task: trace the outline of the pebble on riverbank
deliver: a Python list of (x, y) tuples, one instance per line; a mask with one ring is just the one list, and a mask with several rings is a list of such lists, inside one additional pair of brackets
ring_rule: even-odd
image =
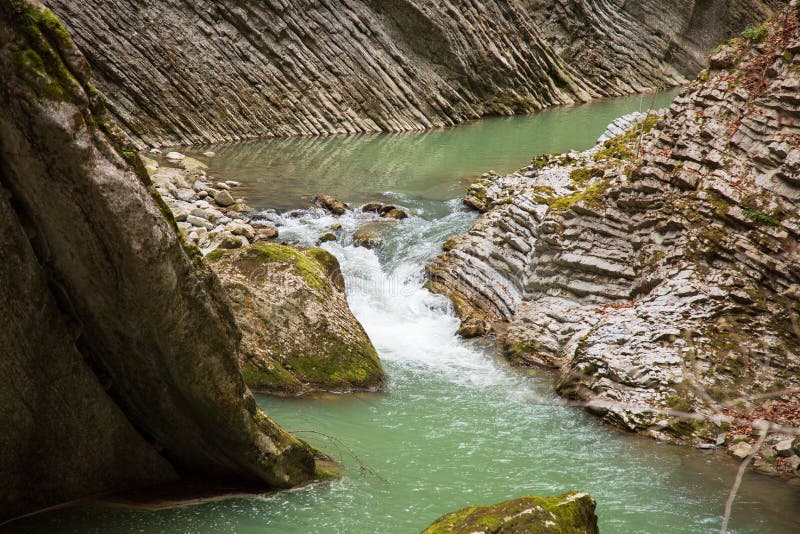
[(273, 239), (279, 234), (276, 227), (262, 222), (256, 230), (245, 213), (253, 211), (244, 200), (235, 196), (234, 191), (240, 184), (235, 180), (218, 181), (207, 175), (204, 164), (177, 152), (169, 152), (166, 156), (167, 161), (180, 167), (161, 166), (156, 160), (141, 156), (144, 165), (155, 187), (174, 215), (175, 220), (187, 243), (196, 246), (206, 253), (217, 248), (234, 249), (248, 246), (253, 243)]

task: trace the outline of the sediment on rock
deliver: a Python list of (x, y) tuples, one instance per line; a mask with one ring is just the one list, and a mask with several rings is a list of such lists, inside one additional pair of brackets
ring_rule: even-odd
[(348, 307), (342, 275), (336, 258), (324, 249), (317, 248), (305, 249), (274, 243), (263, 243), (238, 251), (217, 250), (209, 256), (230, 298), (238, 324), (244, 333), (240, 352), (240, 364), (246, 383), (256, 390), (278, 395), (298, 395), (318, 390), (338, 392), (357, 390), (375, 390), (383, 384), (384, 374), (376, 351), (363, 328)]
[[(741, 435), (754, 442), (746, 423), (760, 417), (795, 427), (797, 395), (776, 393), (764, 403), (749, 397), (800, 386), (800, 283), (799, 258), (800, 142), (800, 46), (796, 7), (766, 24), (763, 39), (741, 37), (715, 51), (707, 70), (673, 102), (663, 119), (655, 118), (586, 152), (538, 157), (530, 166), (511, 176), (486, 176), (468, 190), (470, 203), (486, 210), (466, 235), (446, 243), (446, 251), (429, 266), (432, 288), (451, 296), (466, 327), (477, 318), (483, 330), (500, 329), (508, 356), (516, 363), (560, 368), (557, 390), (566, 397), (589, 403), (590, 410), (616, 425), (666, 440), (689, 442), (699, 446), (731, 445)], [(756, 467), (766, 472), (796, 472), (798, 461), (778, 455), (775, 447), (790, 437), (777, 432), (757, 454)], [(689, 421), (670, 415), (669, 410), (703, 414), (707, 421)]]
[(527, 0), (468, 2), (464, 1), (394, 0), (238, 2), (158, 0), (144, 3), (132, 0), (46, 0), (46, 4), (62, 17), (94, 69), (99, 90), (108, 98), (111, 111), (140, 148), (146, 145), (200, 144), (260, 137), (416, 130), (451, 125), (483, 116), (531, 112), (549, 106), (682, 84), (700, 69), (700, 58), (716, 43), (769, 15), (771, 0), (731, 0), (727, 2), (677, 1), (666, 10), (654, 0), (542, 2)]
[(168, 212), (137, 159), (104, 113), (103, 105), (89, 81), (90, 69), (59, 21), (36, 1), (16, 0), (0, 3), (0, 215), (2, 219), (0, 279), (5, 304), (0, 342), (5, 387), (0, 391), (3, 431), (0, 440), (0, 520), (87, 495), (172, 480), (182, 475), (283, 489), (315, 477), (314, 450), (283, 431), (257, 407), (238, 370), (236, 358), (240, 334), (221, 284), (194, 248), (183, 245)]

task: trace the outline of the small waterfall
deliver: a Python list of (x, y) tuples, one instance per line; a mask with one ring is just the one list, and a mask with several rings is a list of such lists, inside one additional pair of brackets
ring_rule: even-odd
[[(339, 224), (338, 239), (321, 245), (337, 257), (345, 280), (350, 307), (369, 335), (384, 362), (390, 362), (411, 372), (436, 373), (458, 384), (482, 387), (512, 383), (516, 378), (500, 367), (474, 343), (465, 341), (455, 335), (459, 323), (448, 300), (425, 289), (424, 265), (441, 250), (441, 243), (451, 236), (465, 231), (476, 215), (463, 209), (457, 200), (445, 203), (447, 214), (426, 219), (426, 213), (433, 207), (404, 198), (412, 216), (388, 228), (383, 237), (383, 246), (376, 250), (353, 245), (353, 235), (361, 226), (381, 220), (374, 215), (353, 211), (336, 218), (321, 210), (309, 210), (299, 217), (283, 216), (280, 238), (306, 246), (314, 246), (321, 235)], [(437, 202), (437, 211), (441, 211), (442, 202)]]

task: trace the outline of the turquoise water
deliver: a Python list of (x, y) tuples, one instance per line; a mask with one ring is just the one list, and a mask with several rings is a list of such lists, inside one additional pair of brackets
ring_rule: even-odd
[[(608, 428), (578, 409), (561, 406), (551, 390), (552, 376), (545, 372), (527, 374), (507, 367), (490, 344), (462, 340), (454, 335), (458, 324), (447, 301), (424, 290), (423, 268), (449, 236), (467, 231), (475, 216), (453, 199), (462, 193), (465, 179), (491, 167), (503, 172), (522, 166), (536, 153), (588, 147), (613, 117), (639, 107), (639, 99), (624, 99), (510, 119), (487, 120), (460, 128), (413, 136), (388, 136), (286, 141), (216, 147), (211, 171), (224, 178), (246, 180), (250, 202), (257, 207), (291, 209), (304, 205), (303, 195), (327, 191), (353, 203), (380, 195), (407, 208), (413, 216), (387, 231), (383, 249), (375, 251), (349, 245), (352, 233), (369, 218), (356, 213), (337, 220), (321, 213), (286, 219), (280, 238), (310, 245), (333, 223), (343, 224), (339, 241), (323, 245), (339, 258), (347, 282), (349, 303), (378, 349), (390, 380), (384, 393), (293, 399), (257, 398), (262, 407), (285, 427), (342, 462), (343, 478), (261, 497), (231, 499), (157, 511), (88, 506), (57, 511), (11, 525), (18, 532), (154, 532), (416, 533), (442, 514), (472, 504), (491, 503), (528, 494), (548, 495), (572, 491), (588, 491), (596, 500), (602, 533), (681, 533), (718, 532), (723, 507), (738, 464), (709, 452), (666, 445)], [(737, 533), (800, 533), (800, 490), (778, 480), (751, 473), (745, 478), (730, 526)], [(301, 156), (326, 153), (323, 159)]]

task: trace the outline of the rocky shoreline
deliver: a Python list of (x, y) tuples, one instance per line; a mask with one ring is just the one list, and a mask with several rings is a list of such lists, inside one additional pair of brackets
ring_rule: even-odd
[[(798, 12), (793, 7), (762, 29), (733, 41), (711, 55), (711, 67), (677, 98), (662, 119), (655, 116), (583, 153), (540, 156), (520, 172), (507, 176), (488, 174), (470, 187), (465, 202), (484, 213), (467, 234), (445, 243), (444, 253), (429, 266), (430, 288), (451, 298), (462, 321), (461, 334), (467, 337), (494, 333), (502, 339), (508, 359), (517, 364), (558, 368), (556, 387), (561, 395), (581, 403), (609, 423), (662, 440), (723, 449), (740, 459), (755, 454), (754, 468), (769, 474), (800, 475), (800, 440), (797, 436), (800, 376), (798, 239), (800, 234), (797, 203), (800, 198), (800, 132)], [(758, 435), (766, 420), (769, 434), (759, 449)]]
[[(157, 191), (173, 215), (183, 239), (188, 245), (198, 247), (220, 279), (231, 303), (242, 337), (239, 353), (239, 365), (248, 386), (255, 391), (280, 396), (299, 396), (321, 391), (339, 393), (380, 390), (385, 378), (378, 355), (364, 329), (349, 309), (342, 275), (336, 258), (324, 249), (300, 247), (276, 240), (283, 217), (273, 210), (255, 212), (236, 191), (240, 184), (233, 180), (217, 180), (207, 174), (205, 163), (175, 151), (163, 155), (154, 149), (140, 156)], [(361, 207), (364, 212), (372, 212), (388, 221), (405, 218), (407, 214), (394, 206), (372, 203)], [(321, 195), (316, 198), (317, 209), (340, 216), (351, 208), (333, 197)], [(363, 246), (376, 246), (380, 236), (362, 232)], [(336, 235), (331, 231), (320, 236), (319, 242), (336, 239)], [(294, 215), (299, 218), (305, 211), (297, 210)], [(204, 157), (213, 158), (214, 153), (206, 153)]]

